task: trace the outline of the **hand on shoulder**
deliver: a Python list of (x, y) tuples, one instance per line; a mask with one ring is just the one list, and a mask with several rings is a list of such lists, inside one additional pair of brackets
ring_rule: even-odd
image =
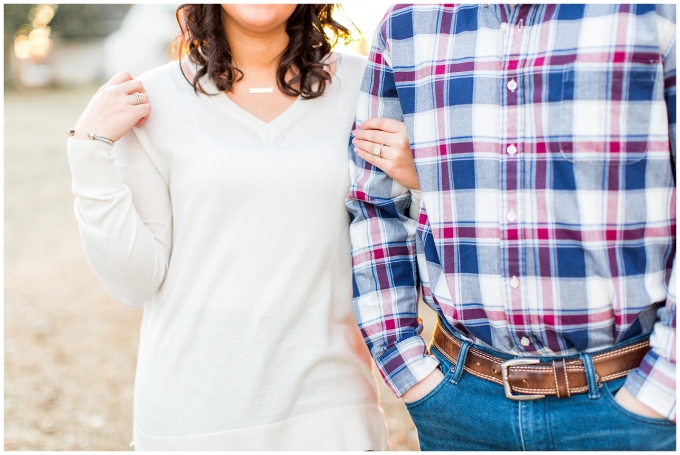
[(115, 142), (128, 132), (134, 126), (140, 126), (148, 120), (151, 110), (148, 97), (142, 83), (134, 78), (126, 71), (122, 71), (114, 76), (97, 91), (74, 127), (75, 131), (73, 139), (87, 139), (87, 134), (91, 132), (109, 139)]

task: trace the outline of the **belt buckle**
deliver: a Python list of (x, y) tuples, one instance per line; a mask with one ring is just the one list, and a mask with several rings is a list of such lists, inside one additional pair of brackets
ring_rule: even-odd
[(519, 401), (523, 401), (540, 399), (545, 397), (545, 395), (513, 395), (511, 387), (508, 381), (508, 368), (512, 366), (537, 364), (541, 363), (539, 359), (525, 358), (518, 358), (514, 359), (511, 359), (501, 363), (501, 370), (503, 386), (505, 391), (505, 396), (509, 399)]

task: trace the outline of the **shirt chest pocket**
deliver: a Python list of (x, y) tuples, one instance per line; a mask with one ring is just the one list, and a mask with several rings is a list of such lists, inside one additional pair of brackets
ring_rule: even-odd
[(658, 76), (660, 65), (638, 65), (626, 70), (587, 66), (581, 67), (575, 64), (566, 68), (562, 75), (561, 98), (557, 127), (560, 153), (563, 158), (570, 162), (609, 163), (629, 164), (642, 160), (649, 147), (654, 125), (652, 125), (653, 109), (659, 107), (659, 101), (663, 102), (662, 78)]

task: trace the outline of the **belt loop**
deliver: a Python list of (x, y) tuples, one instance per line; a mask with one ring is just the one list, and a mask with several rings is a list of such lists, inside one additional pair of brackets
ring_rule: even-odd
[(464, 370), (464, 367), (468, 351), (472, 345), (472, 342), (468, 340), (462, 340), (462, 343), (456, 363), (454, 371), (450, 380), (451, 384), (458, 384)]
[(585, 368), (585, 372), (589, 390), (589, 399), (598, 399), (600, 396), (598, 384), (597, 380), (597, 376), (593, 362), (592, 357), (589, 353), (580, 353), (579, 356), (583, 362)]

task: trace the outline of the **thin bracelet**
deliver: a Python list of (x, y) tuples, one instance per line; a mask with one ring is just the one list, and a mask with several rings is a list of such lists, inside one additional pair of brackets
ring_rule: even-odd
[[(103, 142), (107, 144), (112, 147), (114, 146), (114, 141), (105, 137), (97, 135), (92, 132), (87, 133), (87, 137), (93, 140), (98, 140)], [(71, 137), (75, 135), (76, 131), (72, 128), (68, 130), (68, 132)]]

